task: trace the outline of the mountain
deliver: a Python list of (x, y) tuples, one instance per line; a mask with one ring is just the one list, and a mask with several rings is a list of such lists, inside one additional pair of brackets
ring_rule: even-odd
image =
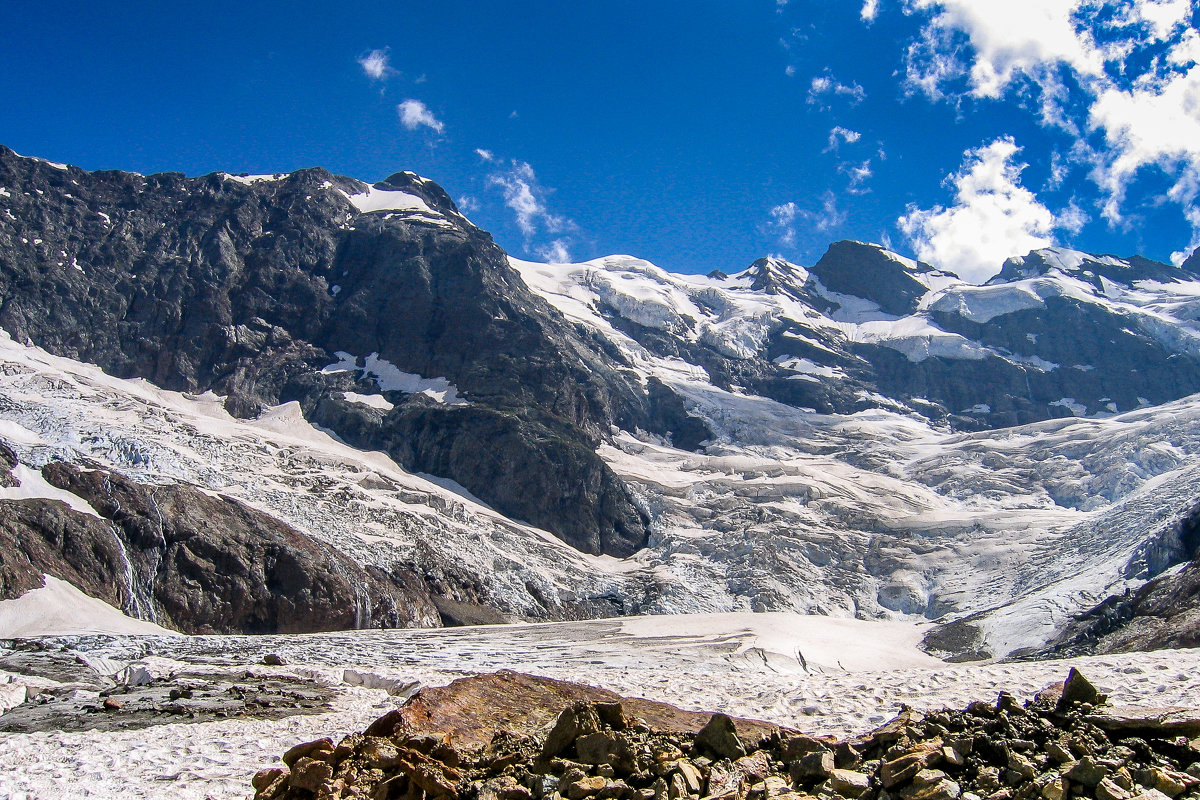
[[(838, 242), (811, 268), (768, 257), (735, 274), (675, 275), (628, 255), (575, 264), (536, 264), (510, 258), (431, 181), (403, 172), (373, 186), (316, 169), (271, 176), (93, 173), (0, 151), (0, 397), (0, 437), (12, 450), (11, 486), (0, 490), (0, 535), (25, 555), (0, 563), (0, 590), (13, 597), (53, 573), (128, 611), (186, 630), (294, 630), (729, 610), (770, 610), (938, 620), (929, 647), (960, 656), (1001, 655), (1046, 645), (1091, 608), (1189, 562), (1200, 467), (1200, 263), (1195, 255), (1181, 267), (1050, 248), (1012, 259), (983, 287), (868, 243)], [(50, 507), (59, 520), (35, 553), (23, 544)], [(281, 559), (302, 567), (276, 574)]]

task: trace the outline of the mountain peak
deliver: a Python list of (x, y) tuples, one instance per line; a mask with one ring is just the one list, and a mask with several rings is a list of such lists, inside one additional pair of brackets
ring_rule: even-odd
[(1192, 269), (1175, 267), (1140, 256), (1121, 258), (1111, 255), (1095, 255), (1062, 247), (1049, 247), (1032, 251), (1025, 256), (1012, 257), (1005, 261), (1000, 273), (990, 280), (989, 284), (1007, 283), (1046, 275), (1053, 271), (1082, 280), (1103, 290), (1102, 279), (1127, 285), (1140, 281), (1171, 283), (1195, 277), (1200, 270), (1200, 259), (1196, 259)]
[(887, 315), (904, 316), (914, 311), (920, 299), (930, 288), (930, 278), (935, 276), (954, 280), (953, 274), (940, 271), (928, 264), (898, 255), (877, 244), (848, 240), (833, 243), (810, 272), (819, 279), (826, 289), (842, 294), (860, 297), (875, 302)]
[(750, 289), (771, 294), (785, 294), (798, 298), (808, 278), (808, 270), (785, 260), (772, 256), (757, 259), (744, 273), (751, 280)]

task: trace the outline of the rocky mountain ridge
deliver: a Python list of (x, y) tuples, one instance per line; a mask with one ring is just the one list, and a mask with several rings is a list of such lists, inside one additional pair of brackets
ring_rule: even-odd
[[(373, 186), (316, 169), (275, 176), (94, 174), (0, 151), (0, 327), (7, 332), (0, 429), (19, 463), (42, 474), (55, 460), (123, 476), (145, 486), (188, 484), (229, 497), (348, 557), (365, 575), (349, 596), (393, 597), (397, 624), (538, 619), (689, 610), (790, 610), (865, 617), (914, 616), (956, 623), (953, 651), (994, 655), (1044, 644), (1073, 616), (1188, 559), (1183, 531), (1200, 481), (1200, 337), (1200, 263), (1195, 255), (1181, 267), (1049, 248), (1012, 261), (988, 285), (975, 286), (875, 245), (840, 241), (811, 269), (769, 257), (734, 275), (675, 276), (639, 259), (615, 256), (578, 265), (536, 264), (508, 258), (434, 183), (405, 172)], [(154, 559), (157, 542), (135, 538), (128, 564)], [(134, 380), (142, 377), (169, 393), (145, 391)]]

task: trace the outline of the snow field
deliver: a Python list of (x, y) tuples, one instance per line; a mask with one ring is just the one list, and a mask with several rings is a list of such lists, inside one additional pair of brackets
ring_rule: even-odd
[[(812, 733), (844, 735), (864, 732), (891, 718), (903, 703), (919, 709), (961, 707), (972, 700), (993, 700), (1002, 689), (1026, 700), (1076, 666), (1116, 702), (1182, 706), (1195, 702), (1200, 666), (1200, 649), (1039, 662), (948, 665), (929, 658), (912, 647), (920, 629), (904, 623), (884, 624), (778, 614), (726, 614), (414, 631), (365, 632), (286, 637), (101, 638), (60, 641), (97, 660), (107, 658), (120, 666), (131, 655), (159, 674), (174, 668), (228, 670), (231, 664), (243, 664), (252, 673), (308, 676), (338, 685), (334, 711), (273, 721), (233, 720), (195, 724), (171, 724), (124, 732), (11, 734), (0, 736), (0, 797), (45, 800), (65, 796), (159, 800), (222, 800), (249, 797), (249, 778), (295, 744), (324, 736), (339, 737), (362, 728), (399, 702), (382, 691), (343, 684), (337, 678), (348, 667), (370, 674), (440, 685), (465, 675), (506, 668), (602, 686), (624, 694), (666, 701), (683, 707), (765, 719)], [(255, 666), (267, 652), (283, 654), (288, 667)], [(794, 655), (806, 652), (807, 671)]]

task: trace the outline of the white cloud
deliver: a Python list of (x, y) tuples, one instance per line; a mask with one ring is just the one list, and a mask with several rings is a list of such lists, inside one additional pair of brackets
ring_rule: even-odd
[(563, 239), (555, 239), (548, 244), (535, 249), (535, 253), (549, 263), (572, 263), (571, 256), (568, 247), (568, 242)]
[(799, 213), (799, 209), (795, 202), (790, 201), (773, 207), (768, 211), (771, 219), (767, 226), (777, 233), (780, 244), (789, 247), (794, 247), (796, 243), (795, 221)]
[[(1118, 4), (1103, 0), (906, 0), (905, 13), (928, 15), (920, 36), (907, 50), (907, 87), (935, 99), (956, 99), (958, 90), (977, 98), (999, 98), (1014, 90), (1040, 103), (1041, 124), (1059, 128), (1077, 139), (1071, 156), (1091, 164), (1090, 178), (1103, 193), (1102, 215), (1112, 226), (1123, 221), (1127, 190), (1145, 169), (1158, 170), (1173, 184), (1166, 198), (1179, 206), (1194, 230), (1200, 217), (1194, 210), (1200, 194), (1200, 35), (1190, 23), (1197, 8), (1194, 0), (1124, 0)], [(1052, 174), (1051, 187), (1065, 176)]]
[(871, 190), (864, 185), (873, 175), (870, 158), (858, 164), (844, 164), (839, 167), (839, 171), (849, 176), (850, 179), (846, 190), (852, 194), (865, 194)]
[(1103, 214), (1111, 221), (1119, 221), (1126, 188), (1140, 170), (1149, 166), (1158, 166), (1167, 174), (1179, 176), (1171, 192), (1171, 199), (1182, 204), (1193, 204), (1197, 198), (1197, 184), (1200, 180), (1200, 67), (1193, 64), (1189, 69), (1164, 77), (1148, 76), (1127, 89), (1110, 86), (1101, 91), (1089, 110), (1088, 127), (1103, 134), (1107, 148), (1092, 176), (1108, 195)]
[(1193, 230), (1193, 235), (1188, 245), (1183, 250), (1172, 252), (1170, 258), (1172, 263), (1178, 266), (1184, 262), (1192, 253), (1200, 249), (1200, 209), (1193, 206), (1185, 211), (1186, 218), (1191, 225)]
[(440, 134), (444, 131), (444, 124), (439, 120), (434, 115), (423, 102), (415, 99), (406, 99), (396, 107), (402, 124), (407, 130), (416, 130), (421, 127), (426, 127)]
[(530, 164), (514, 160), (508, 170), (491, 175), (488, 180), (490, 184), (501, 188), (506, 206), (515, 213), (517, 226), (528, 241), (541, 230), (554, 234), (574, 229), (575, 224), (570, 220), (549, 212), (545, 199), (547, 190), (540, 185)]
[(878, 14), (879, 8), (879, 0), (864, 0), (860, 13), (860, 18), (868, 25), (874, 22)]
[[(923, 46), (910, 51), (910, 76), (914, 59), (931, 58), (936, 62), (924, 68), (917, 64), (918, 86), (927, 93), (939, 83), (954, 78), (963, 65), (956, 57), (963, 36), (975, 52), (968, 74), (972, 94), (978, 97), (998, 97), (1019, 71), (1039, 79), (1046, 77), (1054, 65), (1065, 64), (1081, 75), (1101, 75), (1104, 67), (1104, 54), (1087, 32), (1077, 30), (1074, 18), (1082, 0), (911, 0), (906, 8), (908, 12), (933, 11), (932, 16), (922, 30)], [(937, 75), (937, 81), (932, 88), (927, 78)]]
[(820, 212), (806, 214), (808, 218), (813, 221), (815, 227), (818, 231), (827, 232), (841, 226), (846, 220), (846, 214), (838, 209), (835, 196), (831, 191), (827, 191), (824, 196)]
[(802, 222), (809, 225), (818, 232), (827, 233), (843, 224), (846, 219), (846, 214), (838, 209), (835, 195), (829, 191), (823, 195), (821, 209), (813, 211), (801, 208), (793, 200), (773, 207), (769, 211), (769, 219), (765, 227), (777, 236), (779, 244), (788, 248), (793, 248), (797, 245), (798, 224)]
[(372, 50), (359, 57), (356, 61), (371, 80), (384, 80), (397, 72), (389, 65), (389, 54), (387, 48)]
[(861, 137), (861, 133), (839, 125), (831, 128), (828, 138), (828, 145), (824, 152), (833, 151), (837, 150), (841, 143), (853, 143), (858, 141)]
[(788, 65), (785, 69), (785, 74), (789, 77), (793, 77), (796, 72), (796, 67), (792, 65)]
[(487, 162), (493, 162), (496, 160), (493, 152), (489, 150), (481, 148), (476, 148), (474, 152), (479, 156), (482, 161)]
[(1060, 219), (1019, 182), (1024, 165), (1013, 162), (1019, 149), (1011, 137), (1002, 137), (984, 146), (966, 152), (962, 169), (948, 177), (947, 182), (955, 189), (955, 204), (949, 207), (935, 206), (924, 210), (911, 205), (906, 213), (897, 224), (914, 245), (918, 258), (957, 273), (967, 281), (982, 282), (998, 272), (1005, 258), (1052, 244), (1051, 233), (1057, 228), (1072, 229), (1081, 224), (1078, 210), (1069, 211)]
[(822, 74), (812, 78), (807, 98), (809, 104), (825, 106), (827, 99), (834, 97), (847, 97), (852, 105), (856, 105), (864, 100), (866, 95), (865, 90), (858, 83), (844, 84), (837, 80), (827, 68)]
[(457, 199), (456, 205), (463, 214), (468, 214), (473, 213), (482, 207), (478, 199), (469, 195), (464, 195)]

